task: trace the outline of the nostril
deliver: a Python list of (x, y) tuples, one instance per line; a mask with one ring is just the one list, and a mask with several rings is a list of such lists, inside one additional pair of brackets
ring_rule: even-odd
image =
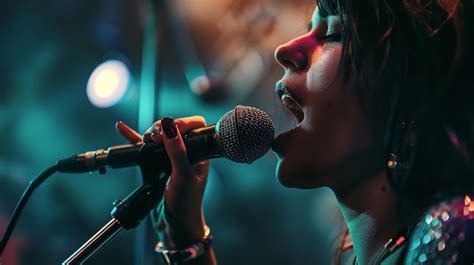
[(298, 66), (290, 60), (284, 60), (280, 63), (282, 64), (284, 68), (287, 68), (291, 70), (297, 70), (298, 68)]
[(307, 61), (304, 54), (300, 51), (294, 47), (288, 46), (283, 45), (278, 48), (275, 53), (275, 57), (279, 64), (286, 69), (294, 71), (297, 71), (302, 70), (306, 68), (306, 63)]

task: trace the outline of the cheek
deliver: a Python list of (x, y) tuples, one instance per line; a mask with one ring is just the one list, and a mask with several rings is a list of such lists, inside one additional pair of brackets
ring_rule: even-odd
[(310, 68), (308, 72), (307, 83), (307, 87), (312, 91), (316, 92), (320, 92), (324, 90), (333, 84), (336, 80), (338, 74), (340, 63), (342, 48), (342, 44), (326, 44), (325, 46), (320, 48), (315, 51), (312, 57), (312, 63)]

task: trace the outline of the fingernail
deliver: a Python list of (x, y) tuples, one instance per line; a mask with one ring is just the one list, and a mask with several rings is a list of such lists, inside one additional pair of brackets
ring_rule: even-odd
[(115, 126), (118, 130), (118, 128), (123, 126), (125, 124), (121, 121), (117, 121), (115, 124)]
[(164, 133), (165, 135), (166, 133), (167, 138), (172, 139), (176, 137), (177, 135), (176, 123), (175, 123), (174, 119), (173, 119), (169, 117), (166, 117), (161, 120), (161, 126)]

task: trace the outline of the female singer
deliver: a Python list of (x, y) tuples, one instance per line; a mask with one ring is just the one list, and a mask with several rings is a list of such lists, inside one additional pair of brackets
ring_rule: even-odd
[[(297, 127), (276, 137), (273, 148), (279, 159), (277, 173), (279, 180), (284, 186), (305, 189), (328, 187), (335, 193), (349, 231), (335, 254), (335, 264), (434, 264), (474, 264), (474, 203), (468, 195), (472, 192), (474, 179), (472, 160), (473, 134), (474, 130), (472, 97), (473, 86), (468, 77), (472, 56), (472, 5), (469, 1), (453, 0), (408, 0), (392, 1), (318, 0), (307, 33), (280, 46), (275, 53), (276, 60), (285, 70), (284, 77), (276, 84), (276, 92), (282, 102), (295, 116), (299, 123)], [(202, 201), (209, 165), (207, 161), (193, 166), (188, 162), (181, 134), (206, 125), (203, 117), (195, 116), (175, 120), (166, 118), (156, 122), (143, 137), (123, 124), (118, 124), (118, 131), (131, 142), (146, 141), (163, 142), (171, 159), (173, 171), (165, 193), (164, 202), (154, 214), (156, 228), (162, 241), (157, 248), (174, 264), (216, 264), (202, 209)], [(344, 254), (349, 239), (353, 245), (355, 258)]]

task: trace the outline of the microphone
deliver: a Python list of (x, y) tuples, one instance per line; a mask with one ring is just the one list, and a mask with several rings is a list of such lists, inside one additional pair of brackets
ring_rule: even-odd
[[(274, 128), (271, 118), (263, 111), (258, 108), (238, 105), (232, 110), (223, 115), (216, 124), (193, 130), (183, 136), (188, 158), (192, 164), (208, 159), (224, 157), (239, 163), (251, 163), (265, 154), (271, 147), (274, 137)], [(78, 173), (98, 170), (103, 171), (106, 167), (115, 168), (121, 168), (135, 166), (145, 162), (151, 162), (163, 172), (171, 172), (171, 166), (163, 143), (150, 142), (143, 144), (129, 144), (110, 147), (106, 150), (102, 149), (87, 152), (64, 159), (57, 162), (58, 171), (66, 173)]]

